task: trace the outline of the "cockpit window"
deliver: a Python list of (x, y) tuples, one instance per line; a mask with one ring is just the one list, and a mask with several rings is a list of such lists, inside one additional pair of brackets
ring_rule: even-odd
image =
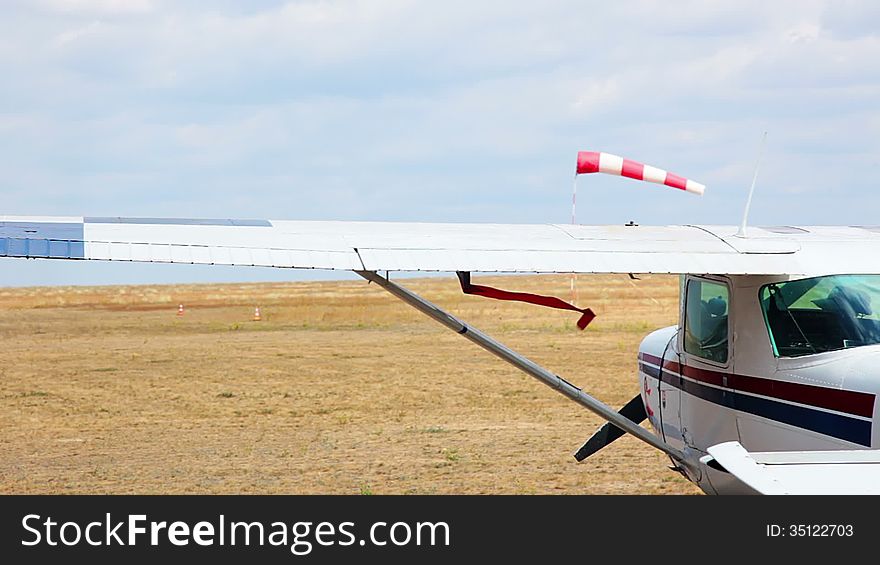
[(880, 343), (880, 313), (875, 311), (874, 305), (880, 305), (880, 275), (835, 275), (768, 284), (760, 289), (760, 299), (776, 356), (792, 357)]
[(684, 348), (686, 352), (711, 361), (726, 363), (728, 356), (728, 314), (729, 292), (726, 284), (700, 279), (689, 279), (687, 286), (685, 317)]

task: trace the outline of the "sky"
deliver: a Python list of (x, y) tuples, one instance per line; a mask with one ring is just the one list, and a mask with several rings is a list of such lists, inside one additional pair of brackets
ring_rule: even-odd
[[(708, 186), (704, 197), (615, 177), (591, 175), (578, 184), (579, 223), (739, 224), (764, 130), (769, 133), (750, 218), (752, 225), (880, 224), (875, 215), (880, 208), (880, 6), (877, 2), (763, 1), (471, 1), (341, 0), (337, 1), (3, 0), (0, 37), (0, 214), (526, 223), (569, 223), (572, 180), (577, 150), (603, 150), (676, 172)], [(4, 259), (0, 264), (0, 285), (87, 284), (328, 279), (339, 275), (285, 270)]]

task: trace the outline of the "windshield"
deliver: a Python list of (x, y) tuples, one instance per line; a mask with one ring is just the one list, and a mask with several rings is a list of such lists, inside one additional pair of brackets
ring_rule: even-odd
[(836, 275), (775, 283), (763, 286), (760, 291), (761, 303), (775, 353), (779, 356), (798, 356), (880, 343), (880, 316), (873, 305), (880, 305), (880, 275)]

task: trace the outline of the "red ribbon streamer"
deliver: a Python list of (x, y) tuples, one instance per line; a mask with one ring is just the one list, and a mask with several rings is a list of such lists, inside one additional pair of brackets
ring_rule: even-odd
[(470, 283), (470, 272), (457, 272), (463, 293), (470, 295), (475, 295), (500, 300), (524, 302), (552, 308), (576, 311), (582, 314), (577, 323), (579, 329), (584, 330), (597, 315), (589, 308), (581, 309), (556, 297), (509, 291), (481, 285), (475, 285)]

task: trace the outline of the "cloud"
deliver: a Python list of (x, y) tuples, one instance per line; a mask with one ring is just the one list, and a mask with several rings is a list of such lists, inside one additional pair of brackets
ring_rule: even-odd
[(46, 13), (76, 16), (108, 16), (131, 15), (141, 15), (151, 12), (154, 8), (152, 0), (38, 0), (31, 4), (37, 9)]

